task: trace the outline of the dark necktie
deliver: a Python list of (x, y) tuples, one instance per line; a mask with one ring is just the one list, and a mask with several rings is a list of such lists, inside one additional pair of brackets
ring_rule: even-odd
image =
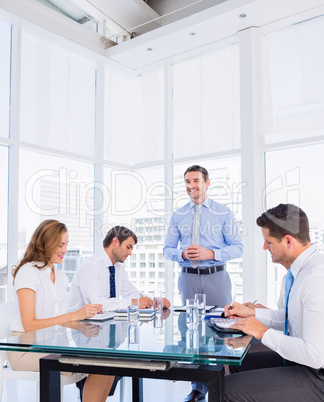
[(285, 335), (289, 335), (289, 331), (288, 326), (289, 322), (288, 315), (288, 305), (289, 295), (293, 282), (294, 278), (292, 273), (290, 269), (289, 269), (286, 276), (285, 287), (285, 316), (284, 333)]
[(110, 275), (110, 298), (112, 298), (116, 297), (115, 277), (115, 266), (111, 266), (109, 267)]
[(110, 330), (109, 343), (108, 347), (110, 348), (114, 348), (115, 346), (115, 342), (116, 328), (116, 324), (110, 324)]

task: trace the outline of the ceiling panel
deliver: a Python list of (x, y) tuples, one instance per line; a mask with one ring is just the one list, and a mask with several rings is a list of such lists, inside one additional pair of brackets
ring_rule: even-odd
[(324, 0), (319, 0), (230, 0), (160, 28), (106, 50), (105, 55), (121, 64), (138, 71), (153, 64), (218, 41), (225, 38), (236, 36), (239, 31), (252, 27), (260, 27), (293, 16), (298, 20), (298, 15), (308, 11), (310, 17), (324, 12)]
[[(129, 33), (135, 32), (137, 35), (148, 31), (144, 25), (153, 19), (157, 19), (161, 16), (153, 10), (148, 4), (141, 0), (87, 0), (91, 5), (97, 8), (105, 15), (115, 22)], [(151, 30), (160, 26), (159, 22), (154, 22)]]

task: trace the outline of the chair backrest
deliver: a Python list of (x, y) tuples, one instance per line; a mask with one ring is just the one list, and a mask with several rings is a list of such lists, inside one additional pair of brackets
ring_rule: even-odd
[(0, 303), (0, 339), (7, 338), (5, 337), (11, 336), (11, 330), (9, 329), (9, 325), (11, 320), (14, 316), (18, 314), (19, 309), (17, 303), (11, 302), (13, 303)]

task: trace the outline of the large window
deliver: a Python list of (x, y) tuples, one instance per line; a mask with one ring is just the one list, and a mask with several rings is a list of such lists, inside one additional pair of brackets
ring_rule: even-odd
[(10, 86), (10, 60), (11, 38), (11, 26), (5, 22), (0, 19), (0, 82), (0, 136), (5, 137), (9, 137), (9, 118)]
[(174, 117), (173, 132), (174, 136), (173, 149), (173, 154), (175, 158), (206, 154), (240, 148), (240, 130), (239, 121), (240, 117), (239, 96), (239, 50), (237, 44), (173, 65), (173, 111)]
[[(317, 244), (320, 251), (324, 252), (324, 212), (323, 208), (324, 196), (324, 191), (322, 173), (322, 160), (324, 153), (324, 144), (317, 144), (308, 146), (292, 148), (269, 152), (266, 155), (266, 175), (267, 179), (266, 198), (266, 208), (270, 208), (282, 203), (292, 203), (302, 208), (308, 216), (310, 223), (311, 241)], [(268, 258), (268, 293), (269, 305), (275, 306), (279, 297), (282, 276), (287, 272), (282, 266), (271, 262), (271, 258)]]
[(137, 163), (152, 162), (159, 160), (163, 160), (164, 154), (164, 81), (163, 70), (159, 69), (154, 71), (137, 77), (131, 76), (115, 70), (109, 69), (106, 74), (105, 128), (105, 159), (130, 166), (132, 166)]
[(0, 146), (0, 189), (1, 187), (0, 196), (0, 223), (1, 221), (0, 230), (0, 303), (7, 300), (7, 296), (6, 292), (7, 288), (8, 272), (7, 259), (7, 246), (8, 242), (7, 235), (8, 205), (8, 151), (7, 147)]
[[(322, 207), (324, 193), (321, 184), (321, 160), (324, 148), (323, 144), (305, 146), (309, 138), (324, 139), (324, 81), (322, 72), (324, 67), (324, 17), (321, 16), (310, 20), (268, 33), (262, 37), (262, 100), (260, 132), (263, 136), (266, 144), (274, 144), (276, 150), (266, 152), (266, 188), (264, 200), (264, 208), (269, 208), (281, 203), (293, 203), (304, 209), (310, 219), (311, 231), (311, 240), (317, 243), (323, 252), (323, 232), (324, 222)], [(268, 305), (276, 307), (279, 298), (282, 284), (282, 278), (287, 271), (280, 265), (272, 263), (268, 254), (267, 259), (267, 273)], [(304, 141), (304, 147), (288, 147), (289, 141)], [(285, 148), (279, 149), (283, 140)]]
[[(0, 230), (0, 303), (7, 301), (8, 262), (8, 252), (7, 248), (8, 242), (7, 236), (8, 210), (8, 148), (5, 146), (0, 146), (0, 223), (1, 221)], [(0, 137), (9, 138), (10, 118), (10, 85), (11, 63), (11, 25), (8, 23), (0, 19), (0, 106)]]
[(324, 129), (324, 16), (317, 18), (270, 33), (264, 36), (262, 49), (263, 73), (262, 131), (267, 143), (271, 143), (323, 135)]
[(112, 227), (116, 225), (123, 225), (130, 228), (137, 236), (138, 242), (133, 251), (133, 255), (126, 260), (126, 265), (133, 282), (141, 292), (152, 295), (155, 289), (164, 289), (164, 265), (158, 267), (157, 263), (161, 258), (165, 235), (165, 228), (167, 224), (165, 220), (165, 212), (164, 200), (171, 197), (171, 190), (164, 182), (163, 167), (148, 168), (134, 171), (128, 170), (105, 169), (105, 189), (107, 201), (104, 225), (102, 232), (103, 236)]
[(95, 132), (95, 90), (96, 68), (92, 62), (47, 40), (42, 38), (38, 35), (23, 31), (22, 41), (21, 95), (20, 110), (21, 115), (20, 124), (20, 139), (33, 144), (41, 145), (56, 149), (90, 156), (94, 156)]
[(94, 207), (94, 168), (91, 164), (29, 151), (22, 149), (20, 159), (19, 184), (19, 242), (18, 246), (20, 254), (29, 241), (34, 230), (40, 222), (46, 219), (56, 219), (66, 224), (69, 232), (69, 252), (62, 265), (62, 269), (66, 271), (70, 277), (85, 256), (93, 253), (93, 235), (92, 231), (95, 212)]

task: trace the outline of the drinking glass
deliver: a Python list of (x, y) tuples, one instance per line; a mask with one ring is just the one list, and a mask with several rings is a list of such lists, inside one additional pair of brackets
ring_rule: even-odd
[(140, 330), (139, 326), (135, 325), (129, 325), (128, 330), (128, 349), (131, 350), (137, 350), (139, 349), (140, 335)]
[(163, 325), (162, 314), (156, 314), (155, 317), (153, 324), (153, 334), (156, 335), (162, 335), (163, 333)]
[(138, 298), (134, 298), (131, 303), (128, 307), (128, 321), (130, 325), (137, 325), (139, 322), (139, 300)]
[(199, 321), (198, 305), (197, 300), (193, 299), (187, 299), (186, 302), (186, 323), (188, 328), (191, 329), (197, 329)]
[(206, 294), (195, 294), (195, 300), (197, 300), (199, 313), (199, 318), (201, 318), (205, 316), (206, 312)]
[(188, 329), (186, 332), (186, 353), (189, 354), (195, 354), (199, 353), (199, 333), (197, 329)]
[(156, 313), (157, 314), (162, 313), (163, 309), (163, 296), (161, 291), (155, 291), (154, 293), (153, 302), (153, 306)]

